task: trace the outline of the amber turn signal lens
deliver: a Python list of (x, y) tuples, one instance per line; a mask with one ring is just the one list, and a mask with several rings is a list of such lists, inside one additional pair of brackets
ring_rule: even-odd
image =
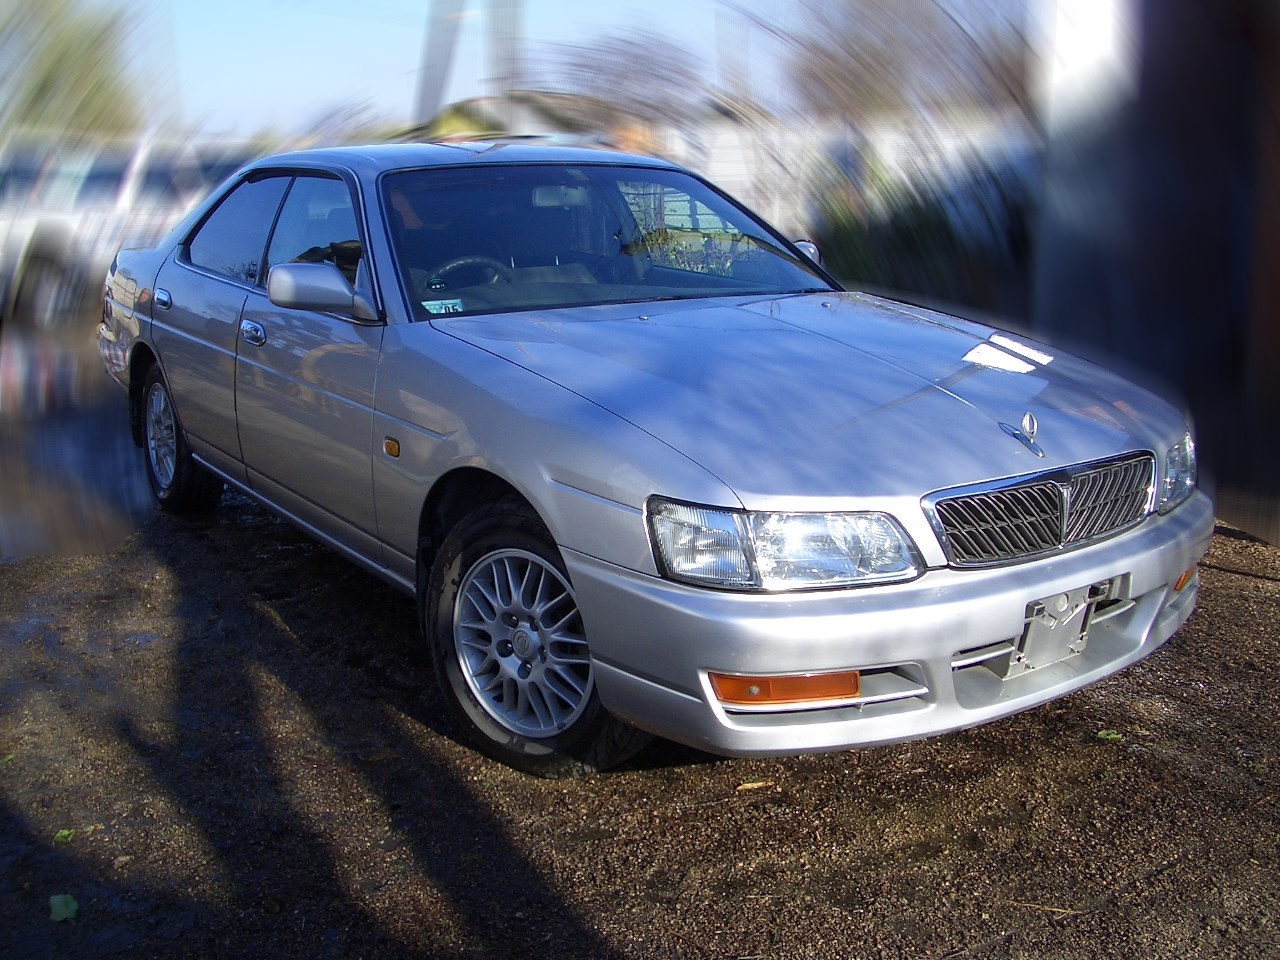
[(391, 437), (384, 438), (384, 450), (389, 457), (396, 458), (400, 457), (400, 446), (399, 441)]
[(1191, 580), (1195, 576), (1196, 568), (1192, 567), (1186, 571), (1179, 577), (1174, 586), (1174, 591), (1181, 591)]
[(775, 676), (733, 676), (712, 673), (708, 676), (717, 699), (723, 703), (746, 706), (757, 705), (778, 705), (857, 698), (860, 691), (860, 675), (858, 671), (847, 672)]

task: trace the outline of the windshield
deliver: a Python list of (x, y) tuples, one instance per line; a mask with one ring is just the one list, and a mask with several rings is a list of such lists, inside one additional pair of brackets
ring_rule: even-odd
[(592, 304), (740, 295), (768, 295), (831, 288), (806, 259), (793, 253), (768, 227), (696, 179), (680, 172), (623, 166), (552, 164), (434, 169), (399, 172), (383, 178), (382, 192), (401, 277), (420, 319), (441, 314), (472, 314)]

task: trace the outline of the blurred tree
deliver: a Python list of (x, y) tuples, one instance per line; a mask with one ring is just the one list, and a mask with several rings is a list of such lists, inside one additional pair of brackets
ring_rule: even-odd
[(542, 67), (554, 88), (559, 92), (586, 96), (609, 105), (625, 116), (656, 127), (672, 124), (678, 127), (687, 126), (708, 99), (705, 80), (706, 66), (684, 47), (657, 33), (637, 30), (603, 35), (588, 46), (564, 44), (554, 48), (551, 68)]
[(793, 49), (787, 64), (799, 98), (810, 110), (836, 114), (856, 124), (877, 116), (974, 108), (1013, 108), (1029, 113), (1028, 49), (1023, 28), (1023, 3), (1018, 0), (805, 0), (804, 32), (790, 37)]
[(316, 146), (370, 142), (385, 138), (396, 130), (397, 125), (378, 112), (376, 102), (371, 98), (353, 98), (331, 103), (312, 113), (300, 129), (306, 130), (308, 142)]
[(139, 124), (139, 98), (124, 58), (129, 50), (129, 19), (121, 6), (102, 7), (77, 0), (5, 0), (0, 6), (0, 142), (20, 130), (44, 137), (124, 135), (136, 131)]

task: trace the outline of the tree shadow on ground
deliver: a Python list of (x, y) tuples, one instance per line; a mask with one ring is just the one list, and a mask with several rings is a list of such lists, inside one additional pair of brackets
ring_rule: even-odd
[[(607, 958), (615, 953), (566, 901), (553, 878), (525, 857), (494, 802), (506, 784), (524, 785), (525, 779), (438, 736), (444, 712), (425, 662), (412, 654), (417, 640), (413, 603), (242, 498), (230, 497), (222, 510), (205, 520), (183, 521), (160, 515), (140, 533), (138, 544), (171, 587), (167, 643), (171, 663), (168, 690), (120, 687), (109, 722), (126, 758), (120, 774), (135, 783), (139, 803), (112, 827), (165, 832), (164, 848), (184, 851), (180, 863), (152, 863), (145, 849), (132, 850), (120, 881), (88, 861), (68, 857), (66, 876), (85, 906), (80, 919), (33, 936), (22, 956), (124, 952), (130, 956), (458, 957), (532, 955)], [(6, 857), (16, 872), (26, 859), (64, 856), (24, 826), (17, 811), (0, 811), (17, 843)], [(108, 633), (137, 627), (105, 624)]]

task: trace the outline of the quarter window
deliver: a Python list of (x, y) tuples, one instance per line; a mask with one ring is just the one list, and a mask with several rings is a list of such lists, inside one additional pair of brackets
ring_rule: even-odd
[(256, 284), (266, 277), (260, 268), (268, 234), (286, 188), (291, 179), (286, 175), (242, 183), (231, 192), (205, 221), (188, 244), (188, 258), (193, 265), (244, 282)]

